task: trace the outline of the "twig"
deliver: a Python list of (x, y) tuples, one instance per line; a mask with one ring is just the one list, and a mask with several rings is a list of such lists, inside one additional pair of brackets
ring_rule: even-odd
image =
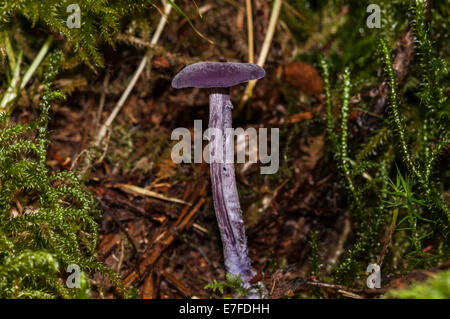
[(120, 255), (116, 270), (116, 272), (118, 272), (119, 274), (122, 265), (123, 263), (125, 251), (124, 253), (124, 242), (125, 241), (121, 240), (120, 251)]
[[(282, 0), (275, 0), (272, 10), (268, 28), (263, 44), (261, 51), (256, 64), (261, 67), (263, 67), (265, 63), (272, 41), (278, 19), (282, 4)], [(254, 80), (247, 83), (247, 87), (238, 107), (238, 110), (241, 110), (243, 106), (252, 95), (252, 91), (255, 85), (257, 80)]]
[(101, 93), (101, 95), (98, 109), (94, 127), (95, 131), (97, 131), (99, 123), (101, 119), (101, 117), (105, 103), (106, 95), (106, 91), (109, 80), (109, 73), (106, 73), (103, 83), (103, 90)]
[(179, 199), (168, 197), (165, 196), (156, 192), (145, 189), (137, 186), (126, 184), (115, 184), (115, 186), (129, 194), (147, 196), (159, 199), (166, 201), (183, 204), (190, 206), (191, 204), (185, 201)]
[(392, 224), (388, 227), (386, 239), (379, 257), (377, 264), (381, 267), (382, 267), (383, 262), (388, 249), (390, 247), (392, 239), (392, 236), (395, 231), (395, 228), (397, 224), (398, 210), (398, 208), (395, 208), (393, 213), (393, 217), (391, 223)]
[(185, 298), (190, 298), (191, 295), (192, 297), (192, 293), (191, 289), (184, 284), (177, 278), (173, 275), (167, 271), (164, 271), (160, 274), (165, 277), (165, 279), (171, 283)]
[(246, 10), (247, 16), (248, 46), (248, 59), (249, 63), (254, 63), (254, 41), (253, 26), (252, 5), (252, 0), (246, 0)]
[(283, 0), (283, 5), (290, 11), (300, 19), (300, 20), (305, 21), (306, 21), (306, 18), (300, 13), (291, 5), (285, 0)]
[(357, 299), (363, 299), (363, 297), (354, 293), (340, 289), (336, 290), (343, 295), (350, 298)]
[(351, 292), (355, 293), (356, 292), (360, 292), (360, 290), (351, 288), (336, 284), (319, 282), (313, 281), (308, 281), (304, 284), (311, 286), (316, 286), (325, 288), (329, 288), (338, 290), (342, 290), (347, 292)]
[[(106, 134), (117, 115), (120, 111), (132, 90), (145, 67), (149, 59), (149, 54), (150, 50), (149, 49), (142, 59), (131, 80), (121, 97), (114, 108), (110, 115), (104, 123), (99, 130), (96, 138), (94, 143), (94, 147), (99, 147), (106, 135)], [(164, 13), (161, 17), (155, 32), (150, 43), (153, 47), (158, 41), (166, 24), (168, 16), (172, 8), (170, 4), (166, 2), (164, 8)]]

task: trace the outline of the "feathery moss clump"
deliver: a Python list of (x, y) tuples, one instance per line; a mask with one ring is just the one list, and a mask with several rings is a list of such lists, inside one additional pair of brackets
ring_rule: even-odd
[(105, 273), (118, 284), (117, 276), (107, 267), (96, 261), (97, 227), (94, 217), (98, 212), (96, 203), (91, 193), (83, 187), (72, 172), (64, 171), (51, 174), (46, 166), (48, 138), (47, 127), (51, 102), (57, 98), (62, 98), (62, 93), (51, 91), (51, 84), (57, 72), (61, 53), (57, 52), (50, 56), (44, 83), (45, 87), (41, 99), (40, 108), (41, 114), (37, 120), (27, 124), (10, 124), (10, 115), (4, 114), (0, 116), (0, 298), (32, 298), (79, 297), (80, 289), (69, 289), (64, 282), (64, 276), (68, 275), (65, 271), (68, 265), (77, 264), (83, 272), (100, 271)]
[[(399, 89), (392, 61), (391, 42), (389, 32), (383, 30), (378, 33), (379, 50), (386, 88), (386, 109), (376, 122), (374, 133), (357, 147), (348, 145), (354, 144), (349, 133), (349, 98), (358, 92), (352, 84), (349, 68), (345, 68), (337, 89), (341, 96), (339, 117), (334, 114), (329, 67), (328, 62), (322, 58), (321, 62), (324, 78), (326, 100), (327, 128), (330, 148), (333, 153), (342, 178), (342, 183), (347, 192), (348, 201), (356, 234), (356, 241), (341, 263), (334, 268), (334, 276), (339, 282), (355, 283), (355, 274), (363, 274), (369, 262), (384, 262), (383, 271), (390, 273), (436, 265), (450, 257), (449, 237), (450, 217), (448, 205), (443, 198), (443, 184), (439, 177), (444, 175), (437, 163), (439, 157), (450, 142), (448, 134), (448, 99), (445, 95), (445, 79), (448, 74), (447, 62), (438, 56), (431, 40), (429, 21), (427, 22), (425, 1), (418, 0), (411, 6), (413, 34), (416, 42), (415, 59), (405, 81), (410, 80), (404, 88)], [(354, 67), (355, 78), (362, 77), (358, 69)], [(411, 83), (420, 83), (416, 89), (411, 88)], [(353, 160), (350, 150), (356, 153)], [(388, 250), (393, 241), (395, 246)]]
[(133, 13), (141, 12), (152, 5), (152, 1), (140, 0), (117, 0), (113, 1), (95, 0), (78, 0), (75, 4), (80, 8), (80, 28), (73, 27), (69, 27), (66, 22), (73, 11), (67, 12), (69, 5), (74, 4), (74, 1), (64, 0), (45, 0), (47, 1), (35, 0), (20, 1), (14, 0), (4, 0), (0, 5), (0, 30), (6, 27), (13, 16), (18, 15), (30, 21), (34, 25), (39, 24), (43, 24), (47, 30), (60, 35), (66, 39), (72, 50), (83, 62), (92, 67), (103, 66), (101, 56), (98, 50), (98, 46), (102, 41), (113, 45), (113, 36), (117, 33), (120, 28), (121, 19)]

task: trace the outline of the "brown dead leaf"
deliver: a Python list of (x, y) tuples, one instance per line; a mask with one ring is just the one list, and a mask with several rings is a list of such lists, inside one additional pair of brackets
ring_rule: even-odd
[(301, 122), (305, 120), (308, 120), (313, 118), (313, 114), (310, 112), (301, 112), (293, 115), (289, 118), (288, 123), (297, 123)]
[(295, 61), (286, 65), (284, 68), (285, 79), (289, 84), (298, 88), (303, 92), (309, 95), (316, 95), (322, 93), (323, 89), (323, 81), (318, 72), (314, 67), (304, 62), (299, 61)]
[(156, 68), (169, 68), (170, 66), (170, 64), (168, 60), (161, 56), (155, 56), (152, 61), (152, 66)]

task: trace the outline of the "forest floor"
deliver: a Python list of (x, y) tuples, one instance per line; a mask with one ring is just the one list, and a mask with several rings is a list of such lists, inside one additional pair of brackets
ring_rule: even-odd
[[(170, 85), (173, 77), (184, 65), (201, 60), (232, 61), (246, 62), (247, 56), (244, 8), (230, 5), (226, 9), (214, 10), (214, 5), (206, 4), (200, 8), (205, 16), (198, 29), (216, 44), (212, 45), (196, 34), (189, 25), (180, 18), (170, 21), (163, 33), (160, 43), (108, 133), (107, 144), (95, 162), (86, 165), (86, 155), (99, 127), (104, 123), (146, 52), (145, 45), (137, 48), (132, 35), (119, 41), (114, 49), (102, 48), (105, 65), (97, 74), (81, 71), (78, 77), (62, 72), (55, 86), (71, 94), (67, 100), (52, 106), (48, 163), (53, 171), (88, 168), (84, 183), (95, 194), (102, 212), (99, 218), (100, 238), (98, 247), (99, 259), (120, 274), (126, 288), (137, 287), (140, 298), (220, 298), (233, 295), (234, 291), (226, 289), (224, 295), (204, 288), (215, 280), (220, 282), (226, 280), (221, 242), (213, 207), (208, 164), (174, 164), (169, 155), (175, 142), (170, 139), (172, 130), (178, 127), (193, 129), (194, 120), (201, 119), (205, 130), (208, 122), (208, 91), (199, 89), (174, 90)], [(317, 237), (320, 268), (323, 273), (329, 273), (333, 265), (339, 262), (357, 235), (352, 231), (352, 217), (339, 185), (338, 173), (327, 143), (327, 137), (321, 123), (325, 115), (325, 101), (322, 78), (318, 66), (296, 61), (290, 52), (295, 45), (287, 29), (280, 28), (281, 35), (276, 36), (265, 65), (266, 77), (257, 82), (251, 101), (242, 108), (238, 107), (246, 85), (232, 87), (231, 96), (234, 105), (235, 127), (279, 127), (281, 132), (280, 171), (273, 175), (259, 175), (259, 164), (236, 164), (236, 173), (241, 204), (244, 215), (250, 257), (259, 279), (263, 281), (271, 298), (306, 297), (314, 296), (318, 285), (322, 297), (374, 298), (379, 296), (392, 287), (401, 287), (411, 280), (423, 280), (436, 271), (450, 268), (450, 262), (431, 269), (404, 274), (383, 275), (382, 289), (367, 289), (359, 276), (356, 285), (349, 287), (321, 281), (310, 273), (311, 237), (314, 231)], [(260, 51), (270, 15), (270, 5), (262, 0), (254, 5), (255, 53)], [(92, 279), (96, 296), (117, 297), (116, 293), (99, 273)], [(362, 139), (370, 132), (355, 125), (363, 114), (356, 109), (349, 115), (352, 134)], [(33, 108), (24, 108), (16, 115), (22, 123), (33, 117)], [(324, 48), (324, 53), (332, 44), (332, 37)], [(156, 198), (152, 192), (163, 195), (165, 199)], [(293, 113), (291, 99), (296, 101)], [(174, 198), (187, 203), (176, 203)], [(348, 14), (343, 7), (341, 15)]]

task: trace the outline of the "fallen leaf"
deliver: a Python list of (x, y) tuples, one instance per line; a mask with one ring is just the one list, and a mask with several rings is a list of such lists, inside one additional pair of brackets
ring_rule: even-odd
[(299, 61), (295, 61), (286, 65), (284, 68), (284, 72), (286, 81), (291, 85), (300, 89), (304, 93), (311, 95), (316, 95), (322, 93), (323, 89), (323, 81), (318, 72), (314, 67), (304, 62)]
[(313, 118), (313, 114), (310, 112), (299, 112), (301, 113), (297, 113), (289, 117), (288, 123), (297, 123), (301, 122), (305, 120), (308, 120)]
[(169, 64), (168, 60), (163, 57), (159, 56), (155, 56), (152, 61), (152, 66), (156, 68), (169, 68), (170, 66), (170, 62)]

